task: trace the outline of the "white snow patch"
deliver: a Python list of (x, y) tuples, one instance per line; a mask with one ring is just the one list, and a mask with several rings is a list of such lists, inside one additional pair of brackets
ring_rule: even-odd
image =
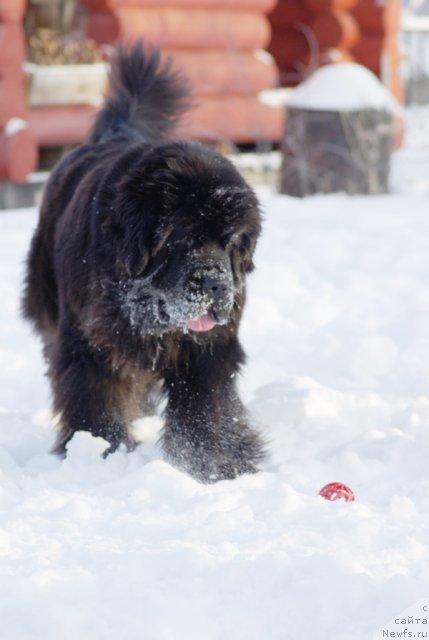
[(6, 136), (11, 136), (15, 135), (19, 131), (27, 128), (27, 122), (21, 118), (15, 117), (9, 120), (6, 124), (4, 128), (4, 132)]
[(382, 84), (374, 74), (366, 68), (356, 63), (344, 62), (324, 66), (318, 69), (307, 79), (289, 93), (287, 100), (288, 106), (313, 110), (344, 111), (356, 111), (366, 109), (386, 110), (390, 112), (396, 112), (400, 107), (391, 94)]

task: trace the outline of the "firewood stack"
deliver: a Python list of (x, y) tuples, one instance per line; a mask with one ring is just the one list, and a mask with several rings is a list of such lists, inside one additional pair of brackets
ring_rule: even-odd
[(26, 5), (26, 0), (0, 0), (0, 158), (0, 179), (15, 181), (24, 181), (27, 175), (36, 168), (37, 160), (37, 147), (33, 137), (26, 126), (27, 110), (23, 64), (25, 60), (25, 40), (22, 21)]
[(294, 86), (300, 82), (319, 66), (332, 62), (355, 61), (372, 70), (389, 88), (398, 99), (402, 100), (402, 86), (399, 74), (400, 60), (398, 42), (400, 0), (309, 0), (278, 0), (277, 6), (269, 16), (272, 28), (273, 35), (269, 48), (280, 69), (281, 82), (285, 86)]
[(277, 68), (272, 58), (263, 51), (268, 45), (271, 35), (270, 24), (265, 14), (273, 8), (276, 0), (82, 0), (89, 9), (87, 35), (100, 43), (109, 44), (121, 40), (129, 42), (141, 37), (148, 43), (159, 45), (163, 54), (173, 56), (176, 68), (181, 69), (188, 78), (194, 90), (197, 105), (177, 133), (204, 140), (247, 142), (281, 139), (283, 115), (281, 108), (264, 105), (258, 97), (260, 91), (277, 85)]

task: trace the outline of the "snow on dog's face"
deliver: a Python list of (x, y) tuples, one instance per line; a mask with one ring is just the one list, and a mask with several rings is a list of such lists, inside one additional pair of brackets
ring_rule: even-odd
[(146, 277), (130, 279), (122, 283), (124, 306), (134, 327), (145, 327), (149, 324), (155, 329), (163, 331), (179, 328), (202, 332), (211, 330), (216, 324), (227, 324), (233, 307), (234, 297), (242, 284), (240, 279), (234, 280), (229, 252), (221, 250), (215, 246), (197, 250), (187, 246), (187, 242), (175, 242), (170, 245), (172, 249), (166, 252), (160, 252), (154, 257), (152, 266)]
[(253, 269), (252, 256), (260, 229), (260, 214), (257, 200), (253, 192), (229, 161), (218, 154), (199, 145), (186, 145), (182, 143), (167, 143), (153, 154), (148, 153), (145, 162), (124, 179), (110, 209), (114, 214), (104, 227), (114, 260), (110, 282), (115, 283), (119, 299), (118, 307), (135, 332), (158, 334), (178, 330), (202, 333), (211, 331), (217, 325), (229, 324), (235, 308), (243, 303), (245, 274)]

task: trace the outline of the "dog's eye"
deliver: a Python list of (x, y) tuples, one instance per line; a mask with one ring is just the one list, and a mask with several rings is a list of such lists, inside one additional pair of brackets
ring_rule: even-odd
[(238, 250), (242, 254), (243, 254), (249, 251), (251, 244), (250, 237), (249, 239), (248, 235), (243, 233), (244, 234), (234, 234), (230, 239), (228, 243), (229, 248)]
[(133, 251), (130, 249), (125, 252), (125, 255), (120, 262), (121, 267), (125, 273), (128, 278), (137, 278), (142, 276), (148, 264), (149, 260), (149, 252), (142, 249), (142, 248), (138, 251)]

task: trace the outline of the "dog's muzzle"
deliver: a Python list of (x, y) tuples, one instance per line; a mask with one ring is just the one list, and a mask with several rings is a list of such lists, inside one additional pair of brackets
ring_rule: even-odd
[(188, 328), (197, 331), (207, 331), (213, 328), (217, 324), (227, 324), (233, 307), (234, 296), (233, 281), (233, 277), (229, 259), (224, 255), (220, 256), (211, 254), (205, 259), (203, 264), (197, 264), (191, 279), (192, 288), (204, 303), (203, 313), (188, 321)]

